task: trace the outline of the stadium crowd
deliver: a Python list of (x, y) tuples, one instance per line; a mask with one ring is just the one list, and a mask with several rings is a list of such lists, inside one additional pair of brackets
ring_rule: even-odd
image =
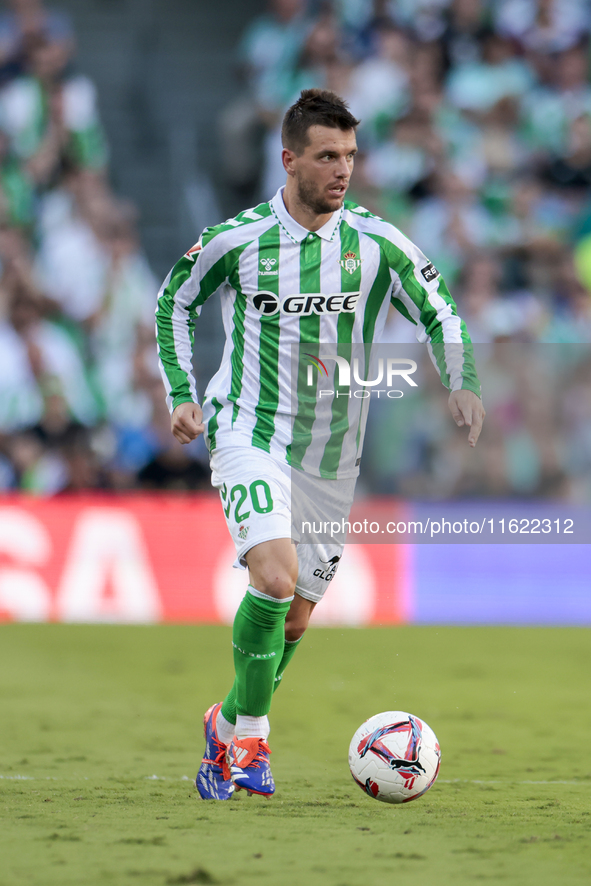
[[(362, 475), (366, 490), (413, 495), (546, 495), (589, 500), (591, 491), (591, 85), (589, 76), (591, 8), (586, 0), (269, 0), (267, 12), (253, 19), (238, 48), (240, 89), (220, 117), (220, 175), (233, 212), (271, 197), (285, 179), (280, 162), (280, 124), (284, 110), (306, 86), (329, 87), (345, 98), (361, 122), (351, 198), (397, 225), (417, 243), (445, 276), (474, 341), (481, 344), (487, 427), (468, 468), (427, 371), (423, 392), (403, 405), (373, 404)], [(50, 495), (87, 489), (206, 488), (210, 482), (202, 441), (183, 448), (172, 438), (154, 353), (153, 313), (158, 285), (138, 242), (136, 208), (113, 193), (109, 183), (109, 156), (93, 83), (74, 66), (75, 38), (70, 19), (35, 0), (9, 0), (0, 16), (0, 489)], [(386, 332), (389, 341), (413, 342), (412, 325), (393, 311)]]
[(206, 481), (207, 471), (198, 453), (185, 451), (171, 436), (155, 354), (153, 318), (158, 284), (138, 243), (136, 207), (114, 194), (109, 184), (108, 147), (98, 111), (95, 85), (74, 67), (75, 37), (69, 17), (44, 7), (41, 0), (10, 0), (0, 15), (0, 490), (18, 489), (41, 495), (94, 488), (171, 487), (192, 488)]

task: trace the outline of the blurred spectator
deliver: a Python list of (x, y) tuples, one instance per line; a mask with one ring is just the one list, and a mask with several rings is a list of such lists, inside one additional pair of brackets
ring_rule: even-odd
[(400, 119), (392, 131), (392, 137), (368, 152), (363, 168), (364, 176), (370, 184), (377, 188), (392, 189), (401, 192), (409, 192), (435, 171), (438, 160), (442, 152), (442, 146), (432, 126), (428, 115), (415, 111)]
[(490, 111), (501, 99), (522, 97), (533, 86), (533, 74), (524, 61), (516, 56), (509, 41), (493, 31), (488, 31), (481, 42), (481, 59), (465, 62), (451, 69), (447, 81), (447, 93), (452, 104), (461, 109), (478, 115)]
[[(279, 124), (282, 107), (288, 100), (293, 88), (294, 74), (310, 24), (306, 14), (306, 0), (267, 0), (268, 11), (254, 20), (245, 33), (238, 51), (241, 92), (219, 116), (219, 136), (221, 145), (220, 168), (224, 185), (231, 188), (236, 198), (236, 205), (242, 208), (242, 200), (255, 202), (258, 198), (257, 192), (261, 184), (265, 133)], [(241, 150), (235, 151), (238, 143)]]
[(3, 320), (0, 324), (0, 426), (5, 433), (12, 433), (36, 423), (42, 414), (43, 404), (42, 394), (37, 384), (35, 375), (30, 362), (26, 346), (12, 325)]
[(75, 39), (70, 18), (63, 13), (45, 9), (41, 0), (7, 0), (6, 4), (11, 8), (7, 11), (0, 12), (0, 87), (9, 80), (23, 73), (26, 67), (28, 50), (33, 42), (42, 40), (59, 45), (68, 53)]
[(589, 5), (585, 0), (501, 0), (491, 4), (496, 29), (500, 34), (518, 41), (527, 49), (549, 53), (561, 51), (572, 47), (588, 34), (591, 28), (591, 19)]
[(387, 5), (390, 14), (397, 23), (404, 26), (413, 32), (420, 41), (429, 42), (441, 39), (445, 26), (445, 17), (446, 11), (450, 4), (450, 0), (391, 0)]
[(67, 68), (73, 48), (69, 43), (51, 42), (42, 38), (30, 44), (27, 53), (26, 73), (13, 80), (0, 92), (0, 120), (12, 143), (15, 154), (24, 161), (33, 178), (43, 184), (48, 183), (57, 174), (61, 161), (69, 161), (83, 168), (103, 169), (107, 160), (106, 143), (98, 115), (95, 87), (86, 76), (69, 74)]
[(568, 255), (557, 268), (554, 285), (555, 310), (542, 333), (541, 337), (542, 341), (551, 342), (582, 343), (591, 341), (591, 293), (582, 284), (573, 263), (572, 258)]
[(572, 120), (568, 129), (567, 141), (562, 152), (559, 156), (551, 158), (543, 165), (542, 170), (549, 182), (561, 188), (568, 189), (583, 198), (587, 195), (591, 182), (591, 114), (584, 114)]
[(61, 393), (71, 415), (84, 424), (92, 424), (98, 417), (97, 405), (87, 381), (83, 362), (74, 342), (62, 328), (44, 319), (38, 302), (32, 293), (17, 288), (12, 294), (9, 317), (11, 326), (18, 336), (14, 346), (25, 354), (32, 373), (44, 397), (48, 391)]
[(463, 257), (477, 248), (484, 247), (492, 242), (494, 230), (490, 215), (480, 202), (476, 190), (453, 169), (441, 168), (435, 178), (434, 194), (419, 203), (409, 228), (409, 236), (429, 257), (448, 280), (454, 280), (462, 264)]
[(35, 217), (35, 184), (29, 172), (23, 168), (12, 151), (9, 136), (0, 129), (0, 224), (17, 228), (32, 229)]
[(567, 148), (570, 125), (572, 121), (583, 115), (591, 114), (591, 86), (588, 79), (588, 54), (586, 45), (582, 45), (561, 52), (553, 60), (553, 64), (544, 69), (547, 79), (533, 86), (522, 98), (523, 135), (531, 149), (541, 154), (548, 152), (558, 155)]
[(305, 16), (306, 8), (305, 0), (268, 0), (268, 12), (254, 20), (243, 37), (239, 53), (246, 70), (246, 75), (252, 86), (257, 101), (262, 107), (282, 105), (287, 99), (291, 89), (291, 75), (304, 41), (309, 23)]
[(99, 309), (104, 291), (108, 264), (108, 255), (105, 241), (109, 223), (113, 210), (113, 199), (103, 180), (94, 173), (73, 169), (63, 180), (62, 186), (45, 197), (40, 208), (39, 223), (39, 235), (40, 243), (37, 258), (37, 270), (39, 278), (44, 280), (47, 293), (57, 304), (66, 317), (79, 323), (87, 323)]
[[(159, 286), (140, 250), (135, 225), (135, 211), (131, 206), (120, 203), (114, 205), (105, 234), (108, 260), (100, 305), (89, 318), (90, 343), (98, 388), (103, 394), (106, 416), (117, 423), (131, 425), (148, 422), (152, 411), (141, 389), (141, 382), (136, 371), (136, 360), (141, 357), (141, 344), (147, 340), (153, 353), (154, 308)], [(154, 375), (158, 369), (154, 355)]]
[(466, 263), (463, 268), (455, 290), (459, 310), (474, 343), (483, 343), (511, 339), (524, 341), (536, 338), (535, 330), (542, 325), (542, 306), (538, 300), (532, 298), (526, 293), (511, 297), (502, 295), (500, 288), (502, 265), (485, 252), (474, 254)]
[(404, 33), (386, 20), (376, 28), (374, 38), (375, 52), (354, 68), (349, 79), (347, 97), (350, 108), (354, 116), (364, 118), (364, 129), (380, 130), (384, 120), (389, 122), (398, 118), (408, 102), (410, 59), (410, 44)]
[(444, 52), (446, 70), (463, 65), (477, 63), (481, 58), (481, 50), (482, 41), (486, 34), (486, 7), (482, 0), (452, 0), (446, 15), (446, 26), (441, 36), (441, 42)]

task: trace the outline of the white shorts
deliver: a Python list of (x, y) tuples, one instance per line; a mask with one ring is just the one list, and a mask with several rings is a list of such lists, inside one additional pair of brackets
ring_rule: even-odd
[[(299, 570), (296, 588), (298, 595), (315, 603), (321, 600), (336, 572), (344, 545), (344, 537), (337, 542), (325, 539), (316, 543), (300, 543), (301, 536), (292, 524), (292, 472), (290, 465), (278, 461), (262, 450), (253, 448), (216, 448), (211, 455), (212, 485), (219, 490), (228, 528), (236, 548), (237, 559), (234, 566), (246, 568), (245, 554), (252, 548), (263, 542), (280, 538), (289, 538), (298, 544), (297, 553)], [(313, 491), (304, 493), (321, 498), (325, 506), (327, 501), (336, 502), (330, 515), (347, 520), (356, 480), (338, 481), (307, 477)]]

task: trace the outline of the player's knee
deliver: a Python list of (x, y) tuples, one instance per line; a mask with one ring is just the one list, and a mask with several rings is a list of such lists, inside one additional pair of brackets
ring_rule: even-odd
[(284, 599), (290, 597), (294, 594), (297, 575), (293, 574), (290, 570), (284, 570), (270, 569), (268, 570), (260, 570), (257, 578), (256, 589), (263, 593), (278, 599)]
[(308, 626), (311, 614), (316, 605), (310, 601), (304, 599), (297, 594), (291, 606), (286, 618), (285, 629), (285, 636), (287, 641), (292, 642), (298, 641), (304, 634)]
[(285, 639), (289, 642), (295, 642), (301, 639), (308, 626), (308, 618), (302, 617), (290, 619), (288, 615), (285, 625)]

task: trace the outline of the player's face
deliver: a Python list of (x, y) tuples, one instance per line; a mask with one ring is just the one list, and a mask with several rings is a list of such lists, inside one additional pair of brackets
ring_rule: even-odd
[(298, 201), (317, 215), (331, 213), (341, 208), (347, 191), (354, 164), (354, 158), (357, 151), (356, 139), (354, 130), (343, 131), (337, 128), (316, 125), (309, 128), (308, 133), (309, 143), (300, 157), (291, 152), (291, 167), (295, 182)]

